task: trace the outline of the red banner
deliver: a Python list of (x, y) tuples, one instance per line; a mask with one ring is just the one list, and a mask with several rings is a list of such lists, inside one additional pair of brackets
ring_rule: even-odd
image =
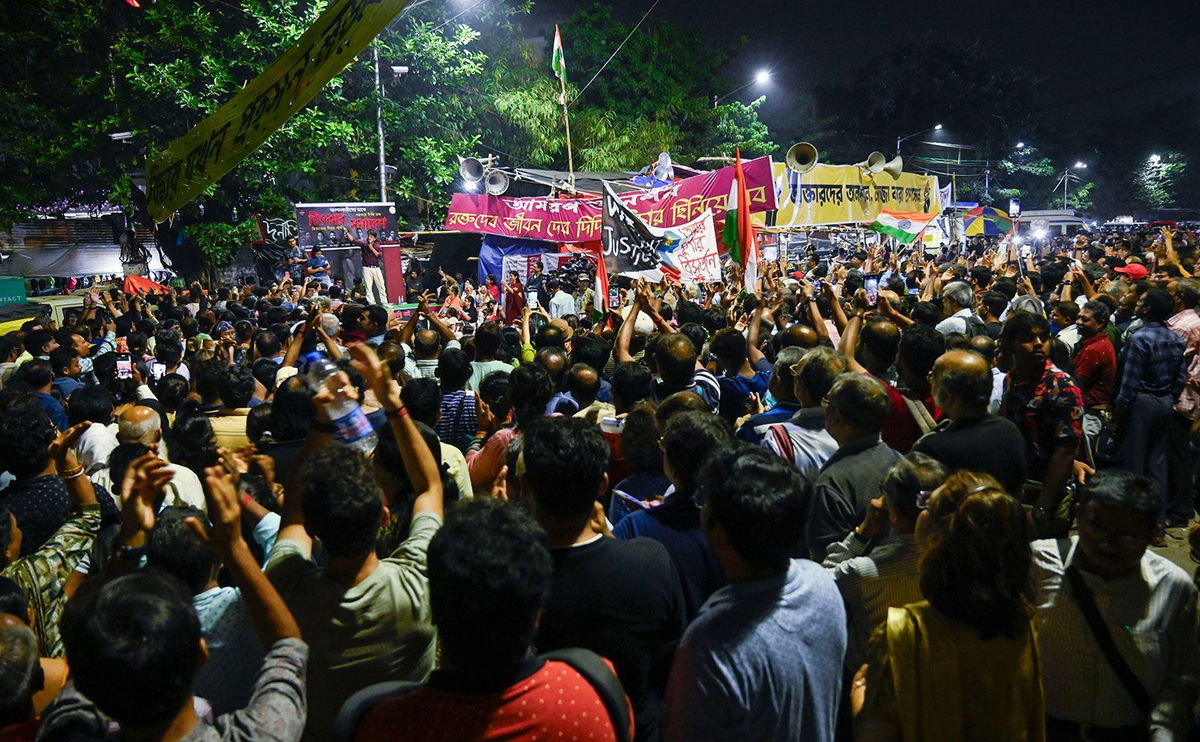
[[(445, 225), (448, 229), (564, 243), (600, 240), (603, 198), (569, 199), (542, 197), (519, 198), (501, 197), (479, 194), (455, 193)], [(716, 220), (723, 220), (734, 168), (727, 167), (702, 175), (694, 176), (657, 189), (620, 194), (618, 198), (651, 227), (673, 227), (687, 223), (706, 211), (712, 211)], [(763, 212), (777, 208), (770, 157), (763, 157), (743, 163), (749, 194), (751, 212)]]

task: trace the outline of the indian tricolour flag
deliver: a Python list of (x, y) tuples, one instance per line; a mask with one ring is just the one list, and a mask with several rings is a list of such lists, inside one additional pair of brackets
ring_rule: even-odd
[(930, 222), (937, 217), (937, 213), (907, 212), (896, 212), (885, 210), (881, 210), (873, 223), (869, 225), (869, 229), (895, 238), (899, 243), (908, 244), (915, 240)]
[(552, 70), (565, 86), (566, 80), (565, 58), (563, 48), (561, 33), (556, 23), (552, 55)]

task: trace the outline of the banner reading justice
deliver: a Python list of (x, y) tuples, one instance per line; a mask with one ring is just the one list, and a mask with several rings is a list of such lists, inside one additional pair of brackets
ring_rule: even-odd
[[(603, 209), (603, 198), (561, 199), (544, 197), (514, 198), (475, 194), (456, 193), (453, 197), (445, 228), (520, 238), (537, 239), (563, 243), (600, 240)], [(734, 168), (727, 167), (705, 174), (691, 177), (657, 189), (619, 194), (617, 198), (651, 227), (673, 227), (688, 223), (708, 210), (719, 220), (723, 218)], [(742, 163), (748, 186), (752, 213), (775, 209), (776, 199), (770, 157), (764, 157)]]
[[(774, 225), (779, 227), (846, 224), (872, 222), (882, 209), (905, 212), (941, 213), (942, 205), (936, 177), (903, 173), (896, 179), (885, 173), (874, 174), (852, 165), (818, 165), (808, 173), (800, 174), (790, 170), (780, 163), (775, 163), (774, 170), (778, 208)], [(757, 218), (756, 223), (763, 224), (762, 218)]]

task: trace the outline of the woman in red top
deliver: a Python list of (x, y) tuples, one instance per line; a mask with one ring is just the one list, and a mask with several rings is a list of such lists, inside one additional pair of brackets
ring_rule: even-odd
[(510, 280), (505, 282), (503, 286), (505, 297), (505, 325), (514, 325), (520, 321), (526, 303), (525, 292), (517, 271), (509, 271)]

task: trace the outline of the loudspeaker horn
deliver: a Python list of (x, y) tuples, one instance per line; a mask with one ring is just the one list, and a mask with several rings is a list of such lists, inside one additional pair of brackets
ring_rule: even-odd
[(510, 179), (502, 170), (491, 170), (487, 174), (484, 180), (484, 190), (490, 195), (498, 196), (506, 192), (510, 184)]
[(785, 163), (789, 169), (802, 174), (810, 171), (817, 165), (819, 157), (818, 151), (814, 145), (807, 142), (800, 142), (789, 147), (785, 157)]
[(882, 152), (874, 151), (868, 155), (867, 159), (856, 164), (857, 167), (866, 169), (873, 174), (881, 173), (886, 163), (886, 157)]
[(903, 171), (903, 159), (901, 155), (898, 155), (883, 166), (882, 171), (888, 174), (894, 179), (898, 178)]
[(459, 172), (461, 177), (464, 181), (474, 183), (478, 182), (484, 178), (485, 172), (484, 164), (480, 159), (473, 157), (460, 157), (460, 165)]

